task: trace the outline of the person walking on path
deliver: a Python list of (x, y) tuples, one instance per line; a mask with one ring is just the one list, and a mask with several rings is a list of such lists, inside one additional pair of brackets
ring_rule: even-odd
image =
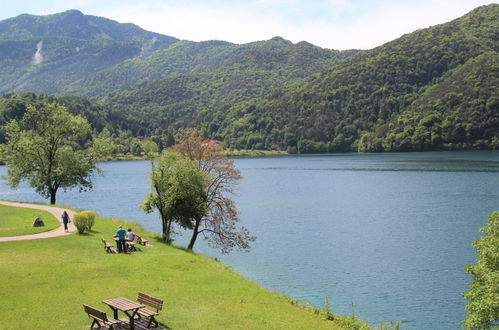
[(125, 252), (126, 254), (126, 230), (120, 225), (116, 233), (117, 239), (118, 237), (117, 243), (118, 253)]
[(65, 210), (61, 216), (64, 227), (64, 231), (67, 232), (68, 232), (68, 224), (70, 220), (69, 217), (68, 213)]

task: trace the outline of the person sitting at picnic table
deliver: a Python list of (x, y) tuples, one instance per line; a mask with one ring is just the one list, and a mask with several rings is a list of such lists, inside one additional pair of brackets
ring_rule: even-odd
[(119, 227), (116, 233), (113, 237), (113, 238), (117, 238), (117, 243), (118, 253), (124, 252), (126, 253), (127, 252), (126, 247), (126, 231), (127, 230), (123, 229), (122, 225), (119, 225)]
[(129, 228), (127, 233), (126, 235), (126, 237), (127, 235), (126, 240), (131, 242), (132, 241), (135, 239), (135, 233), (131, 230), (133, 229)]

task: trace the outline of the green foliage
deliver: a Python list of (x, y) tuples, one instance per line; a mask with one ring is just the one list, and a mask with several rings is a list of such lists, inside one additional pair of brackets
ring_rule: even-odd
[(474, 278), (470, 283), (470, 289), (464, 292), (463, 297), (469, 301), (465, 307), (468, 313), (467, 317), (463, 321), (463, 326), (467, 329), (479, 329), (492, 328), (496, 329), (499, 325), (499, 212), (495, 211), (488, 216), (487, 225), (479, 230), (486, 235), (474, 241), (473, 244), (477, 253), (476, 265), (467, 265), (464, 270)]
[(95, 222), (96, 213), (92, 211), (83, 211), (76, 213), (73, 218), (74, 224), (77, 228), (79, 234), (82, 234), (86, 231), (91, 231), (93, 226), (94, 226)]
[(17, 187), (21, 181), (25, 181), (39, 193), (43, 196), (50, 199), (51, 204), (55, 204), (57, 191), (60, 187), (65, 190), (75, 188), (82, 190), (92, 189), (92, 182), (90, 178), (98, 170), (95, 157), (100, 153), (88, 138), (90, 133), (90, 125), (83, 117), (69, 114), (66, 108), (55, 103), (47, 104), (38, 110), (29, 104), (21, 120), (12, 120), (4, 126), (6, 143), (3, 147), (3, 157), (8, 168), (7, 179), (7, 184), (12, 187)]
[(79, 234), (83, 234), (87, 228), (87, 220), (86, 222), (87, 216), (84, 214), (80, 213), (76, 213), (73, 217), (73, 222), (77, 229)]
[(78, 213), (80, 214), (84, 217), (85, 217), (86, 226), (86, 230), (89, 231), (91, 231), (93, 226), (94, 226), (95, 222), (96, 213), (92, 211), (82, 211)]
[(189, 229), (193, 229), (195, 220), (201, 218), (207, 214), (207, 193), (204, 187), (204, 175), (200, 171), (194, 162), (186, 158), (181, 158), (177, 153), (165, 153), (152, 162), (152, 170), (150, 174), (152, 192), (147, 195), (144, 203), (140, 206), (146, 213), (150, 213), (155, 209), (159, 211), (163, 226), (163, 237), (165, 241), (172, 242), (173, 225), (176, 224), (183, 228)]
[[(308, 44), (292, 45), (281, 39), (245, 45), (246, 49), (217, 67), (203, 72), (191, 72), (144, 84), (124, 92), (108, 96), (102, 100), (113, 112), (124, 111), (130, 131), (166, 127), (197, 127), (203, 137), (222, 140), (225, 146), (236, 149), (254, 149), (287, 150), (292, 153), (338, 152), (345, 151), (392, 151), (495, 148), (499, 139), (499, 104), (497, 100), (498, 72), (498, 56), (493, 37), (498, 29), (499, 5), (494, 4), (479, 8), (460, 18), (448, 23), (417, 31), (369, 51), (345, 54), (335, 52), (327, 53)], [(297, 66), (307, 61), (309, 65)]]
[[(66, 92), (87, 96), (99, 96), (98, 105), (74, 107), (82, 111), (98, 132), (107, 127), (115, 144), (117, 154), (139, 156), (143, 154), (142, 140), (149, 138), (161, 150), (175, 143), (177, 128), (196, 128), (202, 137), (222, 140), (225, 147), (250, 150), (277, 150), (298, 153), (357, 151), (386, 151), (492, 149), (499, 147), (499, 100), (497, 96), (499, 81), (499, 60), (497, 41), (499, 4), (480, 7), (456, 20), (412, 33), (369, 51), (339, 51), (323, 49), (304, 42), (295, 44), (278, 37), (270, 40), (238, 45), (220, 41), (197, 42), (179, 41), (172, 44), (167, 42), (150, 54), (137, 56), (140, 38), (131, 38), (135, 44), (106, 42), (107, 37), (95, 44), (95, 36), (82, 40), (88, 44), (74, 56), (77, 39), (62, 36), (43, 38), (45, 43), (58, 52), (58, 56), (45, 55), (55, 70), (21, 69), (19, 59), (29, 60), (33, 54), (34, 39), (0, 40), (0, 52), (8, 54), (0, 63), (4, 69), (0, 75), (0, 91), (32, 90), (39, 91), (50, 81), (50, 91)], [(18, 116), (22, 109), (14, 96), (5, 101), (5, 116)], [(90, 57), (99, 63), (87, 62), (87, 51), (96, 55)], [(65, 102), (82, 104), (66, 96)]]

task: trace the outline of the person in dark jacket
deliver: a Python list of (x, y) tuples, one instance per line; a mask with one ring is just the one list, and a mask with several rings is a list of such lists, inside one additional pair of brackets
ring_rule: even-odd
[(64, 227), (64, 231), (67, 232), (68, 232), (68, 224), (70, 220), (69, 217), (68, 213), (65, 210), (61, 216)]

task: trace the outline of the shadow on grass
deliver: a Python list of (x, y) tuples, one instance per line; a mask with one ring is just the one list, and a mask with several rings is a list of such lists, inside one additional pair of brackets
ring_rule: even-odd
[[(141, 319), (135, 319), (134, 322), (135, 328), (143, 329), (147, 329), (148, 321), (147, 319), (143, 318)], [(159, 322), (159, 326), (155, 327), (154, 322), (150, 329), (171, 329), (169, 326), (163, 323)], [(130, 329), (129, 325), (128, 324), (124, 324), (119, 326), (114, 326), (113, 329), (121, 330)], [(109, 329), (109, 327), (105, 326), (101, 326), (100, 330), (101, 329)]]
[(154, 239), (157, 243), (164, 245), (169, 246), (176, 249), (181, 250), (188, 253), (195, 255), (197, 254), (192, 250), (188, 249), (187, 247), (174, 245), (173, 242), (167, 242), (163, 240), (161, 236), (155, 236)]

